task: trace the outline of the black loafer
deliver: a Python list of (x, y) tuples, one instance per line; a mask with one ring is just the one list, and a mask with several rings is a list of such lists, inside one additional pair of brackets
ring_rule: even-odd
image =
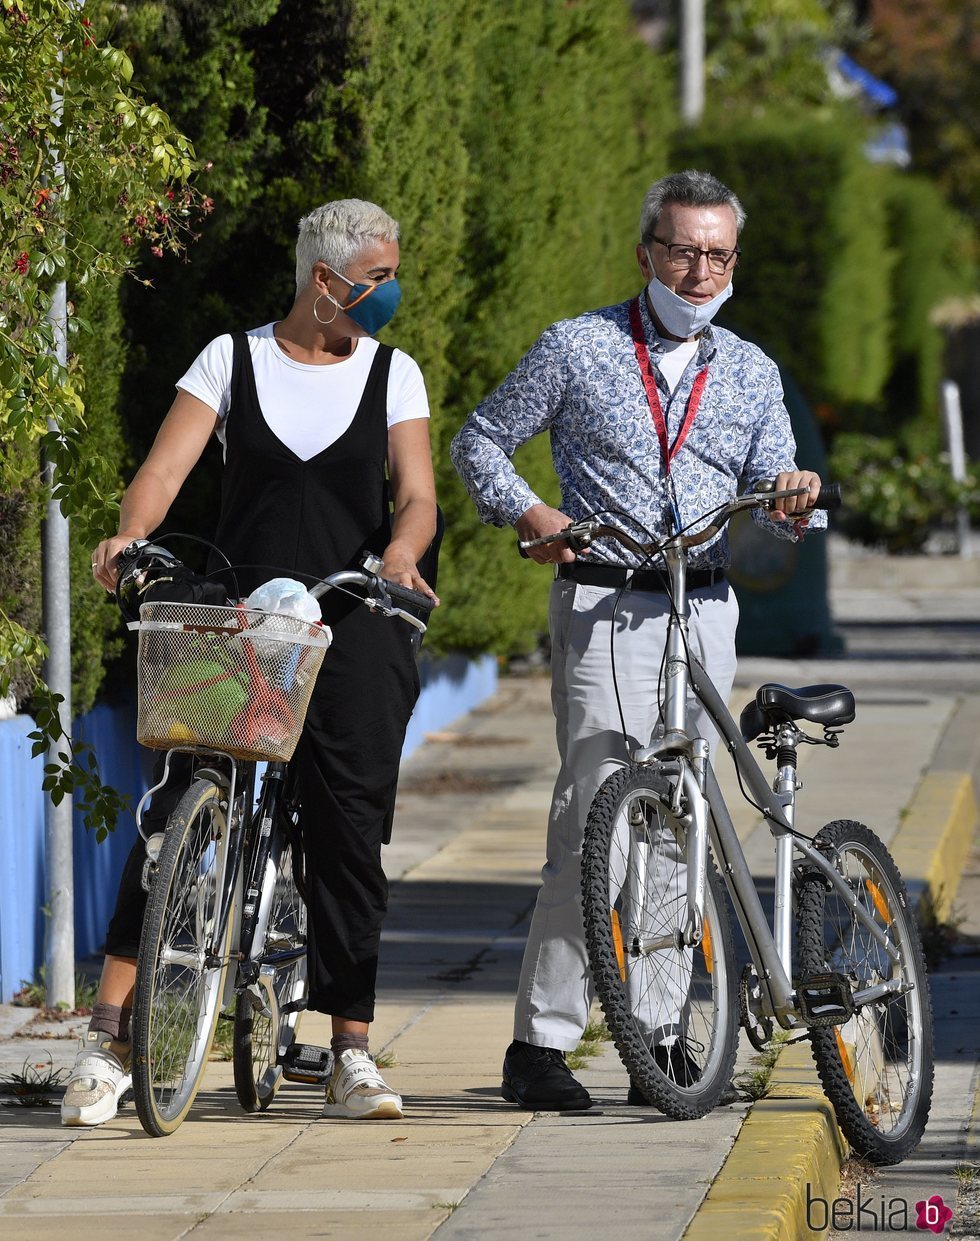
[(589, 1093), (573, 1076), (565, 1061), (565, 1053), (556, 1049), (538, 1047), (515, 1040), (508, 1048), (504, 1058), (501, 1093), (505, 1100), (527, 1110), (567, 1111), (588, 1109), (593, 1104)]

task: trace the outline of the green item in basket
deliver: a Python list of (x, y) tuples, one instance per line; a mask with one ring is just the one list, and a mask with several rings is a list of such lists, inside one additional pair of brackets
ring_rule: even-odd
[(232, 720), (246, 703), (248, 696), (247, 689), (233, 672), (215, 660), (198, 659), (176, 664), (166, 672), (159, 682), (156, 695), (166, 706), (167, 712), (199, 733), (221, 735), (229, 730)]

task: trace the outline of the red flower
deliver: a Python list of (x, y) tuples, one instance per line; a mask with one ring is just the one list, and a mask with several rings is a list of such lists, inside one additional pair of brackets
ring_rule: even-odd
[(121, 236), (121, 241), (124, 246), (133, 246), (133, 240), (131, 236), (127, 233)]
[(151, 253), (157, 258), (162, 258), (164, 253), (163, 249), (160, 245), (151, 246)]
[(14, 262), (13, 267), (16, 272), (21, 275), (25, 275), (29, 272), (30, 263), (29, 254), (23, 251)]

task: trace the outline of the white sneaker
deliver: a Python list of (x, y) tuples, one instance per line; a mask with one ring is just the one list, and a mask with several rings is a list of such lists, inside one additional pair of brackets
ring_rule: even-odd
[(348, 1048), (337, 1059), (330, 1082), (327, 1086), (323, 1117), (343, 1117), (355, 1119), (402, 1119), (402, 1098), (387, 1086), (373, 1060), (367, 1052)]
[(81, 1042), (78, 1054), (67, 1084), (61, 1107), (61, 1123), (67, 1126), (97, 1126), (115, 1117), (121, 1098), (133, 1086), (130, 1072), (131, 1044), (115, 1041), (102, 1031), (87, 1031)]

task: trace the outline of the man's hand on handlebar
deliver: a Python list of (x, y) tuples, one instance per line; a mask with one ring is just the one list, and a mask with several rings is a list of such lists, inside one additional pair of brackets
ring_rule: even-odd
[(774, 481), (772, 490), (776, 492), (804, 488), (808, 488), (808, 494), (787, 497), (779, 502), (781, 507), (772, 511), (768, 514), (774, 521), (799, 521), (814, 505), (818, 499), (821, 483), (819, 476), (811, 471), (781, 472)]
[[(514, 527), (520, 541), (525, 542), (557, 533), (567, 528), (573, 520), (560, 511), (543, 504), (536, 504), (529, 509), (515, 522)], [(588, 555), (588, 548), (576, 553), (564, 542), (556, 542), (527, 549), (527, 556), (539, 563), (567, 563), (576, 560), (577, 555)]]

